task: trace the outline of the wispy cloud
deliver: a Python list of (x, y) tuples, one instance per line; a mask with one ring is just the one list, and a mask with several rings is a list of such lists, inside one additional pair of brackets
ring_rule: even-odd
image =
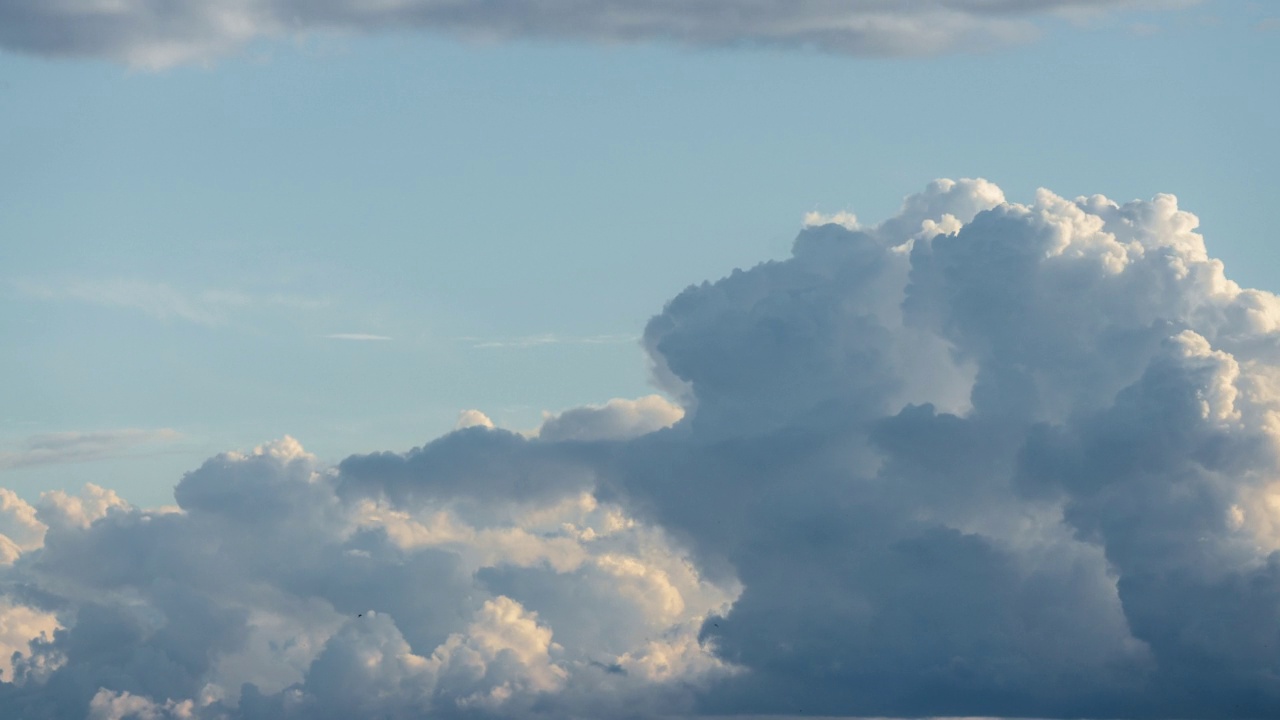
[(560, 344), (573, 345), (588, 345), (621, 344), (637, 342), (641, 339), (637, 335), (621, 334), (606, 334), (587, 336), (566, 336), (548, 333), (533, 335), (505, 339), (495, 339), (485, 340), (478, 338), (470, 337), (462, 339), (472, 342), (472, 348), (491, 349), (509, 348), (514, 349), (525, 349), (539, 346)]
[(389, 341), (393, 339), (388, 336), (360, 333), (335, 333), (322, 336), (326, 339), (349, 341)]
[(0, 452), (0, 470), (34, 466), (82, 462), (117, 457), (141, 446), (170, 443), (180, 438), (181, 434), (172, 429), (141, 429), (127, 428), (114, 430), (82, 432), (65, 432), (38, 434), (28, 437), (17, 450)]
[(815, 210), (807, 213), (803, 217), (802, 223), (804, 227), (816, 227), (831, 224), (839, 225), (849, 230), (857, 230), (860, 226), (855, 214), (847, 211), (839, 211), (832, 214), (826, 214)]
[(322, 309), (330, 304), (327, 300), (280, 293), (251, 293), (238, 290), (218, 289), (186, 290), (177, 288), (167, 283), (125, 278), (95, 279), (65, 279), (57, 280), (24, 278), (12, 283), (19, 293), (29, 298), (52, 301), (75, 301), (93, 305), (137, 311), (161, 320), (178, 320), (209, 326), (226, 324), (234, 314), (267, 307), (306, 310)]

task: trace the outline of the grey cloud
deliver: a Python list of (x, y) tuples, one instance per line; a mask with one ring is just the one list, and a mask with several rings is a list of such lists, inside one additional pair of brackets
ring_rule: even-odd
[(389, 452), (350, 457), (340, 462), (341, 484), (339, 493), (354, 496), (387, 495), (399, 504), (434, 497), (454, 498), (460, 496), (487, 502), (498, 499), (520, 501), (592, 488), (593, 472), (588, 464), (555, 448), (532, 442), (520, 435), (504, 430), (476, 426), (457, 431), (404, 454)]
[[(557, 0), (478, 2), (443, 0), (406, 0), (399, 2), (264, 0), (217, 0), (212, 2), (172, 4), (148, 0), (90, 3), (13, 0), (0, 5), (0, 46), (16, 51), (47, 55), (104, 57), (137, 65), (157, 67), (212, 58), (257, 38), (320, 31), (372, 32), (409, 27), (481, 39), (544, 38), (605, 43), (659, 41), (694, 46), (758, 45), (816, 49), (820, 51), (863, 56), (917, 55), (976, 49), (1022, 41), (1037, 35), (1037, 15), (1109, 11), (1136, 3), (1132, 0), (911, 0), (772, 0), (691, 2), (686, 0), (656, 0), (640, 3), (617, 0)], [(1147, 7), (1176, 7), (1186, 2), (1147, 0)]]
[[(696, 549), (704, 562), (724, 561), (744, 584), (744, 593), (721, 623), (703, 629), (727, 659), (755, 670), (705, 696), (708, 710), (894, 715), (1155, 716), (1184, 713), (1248, 717), (1276, 712), (1280, 689), (1269, 681), (1271, 635), (1246, 629), (1272, 626), (1274, 526), (1262, 506), (1275, 490), (1274, 375), (1278, 300), (1231, 284), (1171, 195), (1120, 206), (1098, 197), (1068, 201), (1042, 191), (1030, 207), (1006, 202), (992, 186), (938, 183), (877, 228), (850, 229), (852, 222), (810, 228), (799, 236), (793, 257), (686, 290), (649, 324), (645, 338), (661, 382), (689, 394), (685, 436), (659, 434), (635, 441), (617, 464), (619, 491)], [(931, 404), (961, 388), (969, 402), (946, 413)]]
[(172, 442), (181, 437), (177, 431), (170, 429), (130, 429), (100, 431), (48, 433), (30, 436), (23, 442), (18, 450), (0, 452), (0, 470), (38, 465), (84, 462), (118, 456), (138, 447)]
[(1043, 190), (1028, 204), (1010, 202), (988, 181), (934, 182), (879, 226), (836, 223), (804, 228), (791, 256), (686, 289), (647, 325), (643, 341), (663, 389), (681, 398), (682, 418), (664, 401), (615, 401), (550, 417), (536, 438), (492, 428), (471, 412), (460, 429), (407, 452), (369, 453), (324, 468), (290, 439), (211, 459), (177, 484), (178, 512), (134, 509), (99, 487), (27, 505), (0, 495), (9, 560), (0, 570), (0, 611), (15, 618), (2, 641), (14, 650), (13, 683), (0, 683), (0, 717), (157, 717), (238, 718), (781, 715), (1250, 718), (1280, 715), (1280, 502), (1280, 297), (1235, 286), (1171, 195), (1120, 204), (1096, 196), (1068, 200)]

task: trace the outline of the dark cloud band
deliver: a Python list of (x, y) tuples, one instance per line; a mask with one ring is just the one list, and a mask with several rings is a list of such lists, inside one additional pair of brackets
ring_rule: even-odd
[[(1036, 34), (1035, 17), (1047, 13), (1108, 10), (1133, 3), (1129, 0), (648, 0), (494, 0), (485, 2), (450, 0), (216, 0), (194, 3), (178, 3), (155, 0), (97, 0), (83, 3), (58, 0), (9, 0), (0, 4), (0, 48), (41, 55), (102, 57), (142, 66), (158, 67), (213, 58), (256, 38), (330, 31), (361, 33), (408, 27), (482, 39), (539, 38), (609, 43), (655, 41), (694, 46), (758, 45), (814, 49), (826, 52), (867, 56), (919, 55), (987, 48), (1028, 39)], [(1145, 5), (1179, 4), (1156, 1)]]

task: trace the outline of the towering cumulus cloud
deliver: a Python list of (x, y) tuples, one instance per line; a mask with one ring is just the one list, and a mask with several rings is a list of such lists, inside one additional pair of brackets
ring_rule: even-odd
[(811, 218), (789, 257), (685, 290), (651, 321), (644, 336), (657, 382), (684, 410), (655, 397), (565, 412), (529, 438), (476, 421), (410, 452), (355, 456), (325, 468), (290, 438), (211, 459), (176, 485), (176, 509), (142, 510), (93, 485), (80, 496), (48, 494), (35, 506), (0, 492), (0, 718), (105, 718), (602, 717), (753, 713), (884, 716), (965, 715), (1061, 717), (1273, 717), (1280, 714), (1280, 298), (1231, 283), (1172, 196), (1120, 205), (1099, 196), (1067, 200), (1044, 190), (1024, 206), (983, 180), (936, 181), (882, 225), (861, 227), (851, 215)]
[(592, 0), (205, 0), (201, 2), (162, 2), (155, 0), (6, 0), (0, 4), (0, 47), (37, 54), (99, 56), (154, 68), (213, 57), (257, 38), (320, 31), (370, 32), (411, 28), (484, 39), (530, 38), (571, 39), (610, 43), (658, 40), (696, 46), (755, 45), (810, 48), (851, 55), (915, 55), (989, 47), (1034, 37), (1036, 15), (1104, 11), (1138, 3), (1147, 8), (1186, 5), (1186, 0), (836, 0)]

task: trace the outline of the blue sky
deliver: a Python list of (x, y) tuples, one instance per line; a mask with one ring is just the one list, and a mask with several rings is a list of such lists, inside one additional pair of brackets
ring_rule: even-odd
[[(0, 55), (0, 224), (6, 345), (0, 359), (6, 399), (0, 441), (17, 453), (26, 437), (43, 433), (173, 428), (184, 438), (130, 459), (103, 460), (93, 470), (143, 502), (163, 501), (176, 474), (210, 452), (290, 433), (332, 460), (358, 450), (416, 445), (450, 428), (461, 408), (480, 407), (506, 427), (535, 427), (542, 412), (648, 392), (645, 357), (630, 338), (681, 287), (785, 255), (805, 212), (848, 210), (877, 221), (934, 177), (986, 177), (1023, 200), (1041, 185), (1066, 196), (1100, 193), (1122, 200), (1173, 191), (1195, 213), (1237, 282), (1271, 287), (1270, 178), (1279, 161), (1276, 33), (1265, 3), (1222, 2), (1044, 22), (1043, 37), (1023, 45), (941, 57), (853, 58), (804, 50), (615, 45), (537, 40), (475, 43), (436, 33), (322, 34), (259, 42), (197, 63), (154, 70), (97, 60)], [(8, 469), (5, 480), (25, 495), (77, 484), (85, 466)], [(379, 343), (325, 339), (341, 332), (391, 337)]]
[[(484, 3), (222, 0), (188, 8), (140, 2), (51, 5), (0, 1), (0, 431), (0, 544), (0, 660), (0, 704), (40, 717), (180, 717), (274, 717), (480, 711), (513, 717), (545, 705), (557, 713), (935, 715), (1163, 717), (1192, 710), (1258, 717), (1280, 709), (1272, 635), (1280, 478), (1280, 299), (1230, 286), (1278, 291), (1274, 199), (1280, 152), (1280, 7), (1270, 2), (946, 1), (913, 3), (706, 3)], [(854, 212), (844, 228), (812, 220)], [(93, 654), (104, 636), (124, 655)], [(206, 629), (177, 634), (174, 617)]]

